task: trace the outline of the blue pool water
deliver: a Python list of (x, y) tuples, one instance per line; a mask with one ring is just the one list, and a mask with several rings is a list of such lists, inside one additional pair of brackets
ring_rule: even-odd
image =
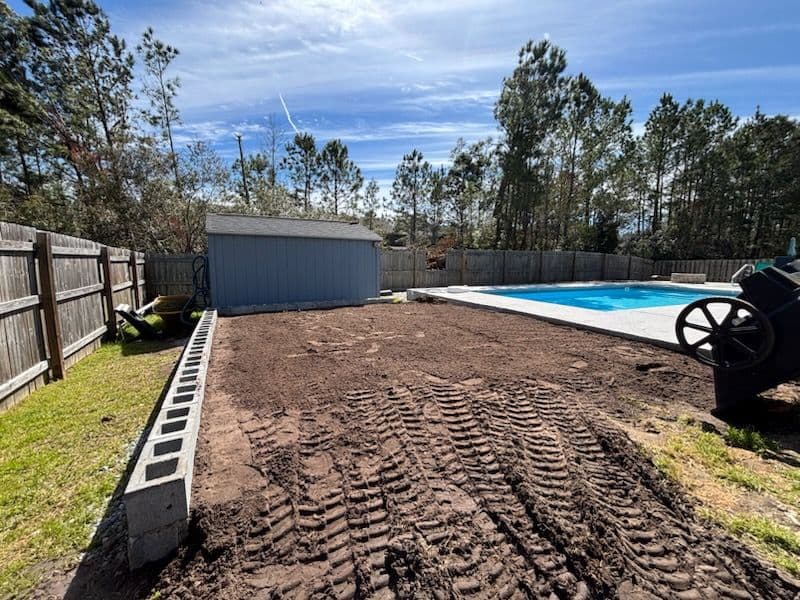
[(608, 311), (678, 305), (685, 305), (702, 298), (712, 296), (737, 296), (735, 291), (726, 292), (714, 290), (707, 293), (653, 286), (637, 286), (595, 286), (548, 289), (509, 290), (487, 291), (483, 293), (513, 298), (571, 306), (602, 311)]

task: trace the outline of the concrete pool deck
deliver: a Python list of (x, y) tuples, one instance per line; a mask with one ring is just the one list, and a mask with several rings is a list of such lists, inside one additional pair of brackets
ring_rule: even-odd
[(408, 300), (433, 298), (464, 305), (525, 315), (551, 322), (614, 335), (625, 338), (648, 342), (672, 349), (680, 349), (675, 332), (675, 320), (686, 304), (634, 309), (603, 311), (484, 293), (500, 291), (547, 290), (592, 287), (654, 287), (706, 293), (710, 296), (742, 291), (739, 286), (725, 283), (682, 284), (660, 281), (625, 281), (621, 282), (582, 282), (497, 286), (453, 286), (433, 288), (416, 288), (407, 290)]

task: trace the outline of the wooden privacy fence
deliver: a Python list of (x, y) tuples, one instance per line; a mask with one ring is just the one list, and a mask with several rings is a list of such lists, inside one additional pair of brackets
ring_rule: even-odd
[(115, 336), (118, 322), (113, 308), (121, 302), (140, 307), (144, 298), (144, 254), (124, 249), (106, 246), (84, 239), (37, 230), (30, 227), (0, 222), (0, 409), (7, 408), (50, 379), (62, 378), (70, 366), (97, 348), (103, 335)]
[(176, 254), (172, 255), (147, 253), (146, 257), (147, 283), (148, 297), (154, 298), (160, 295), (193, 294), (193, 262), (197, 254)]
[(574, 251), (450, 250), (445, 257), (446, 269), (434, 270), (426, 269), (426, 255), (424, 250), (384, 250), (381, 257), (382, 263), (381, 288), (398, 291), (414, 287), (434, 287), (450, 285), (503, 285), (573, 281), (622, 280), (647, 280), (653, 273), (653, 261), (633, 256)]
[(655, 262), (654, 275), (668, 276), (674, 272), (697, 273), (705, 273), (709, 282), (729, 282), (732, 276), (744, 265), (748, 263), (755, 265), (759, 262), (772, 262), (772, 258), (747, 258), (745, 259), (710, 259), (688, 260), (660, 260)]
[[(451, 285), (492, 285), (571, 281), (608, 280), (641, 280), (649, 278), (653, 273), (653, 261), (633, 256), (585, 252), (553, 251), (451, 250), (446, 253), (446, 269), (427, 269), (425, 250), (401, 249), (397, 250), (381, 250), (381, 288), (399, 291), (415, 287), (437, 287)], [(147, 253), (147, 284), (148, 298), (159, 295), (192, 294), (193, 254), (166, 255)]]

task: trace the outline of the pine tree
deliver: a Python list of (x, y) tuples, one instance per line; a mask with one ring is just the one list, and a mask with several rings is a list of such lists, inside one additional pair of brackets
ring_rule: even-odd
[(143, 61), (145, 76), (142, 87), (143, 92), (150, 102), (150, 110), (144, 113), (145, 118), (151, 126), (158, 128), (168, 143), (176, 190), (180, 191), (180, 181), (178, 165), (178, 157), (175, 150), (173, 136), (173, 127), (180, 123), (180, 115), (174, 103), (180, 84), (178, 77), (168, 77), (167, 70), (171, 63), (180, 54), (177, 49), (155, 38), (153, 27), (148, 27), (143, 34), (141, 43), (136, 48)]
[(338, 139), (333, 139), (326, 143), (319, 155), (318, 162), (318, 170), (320, 186), (323, 200), (328, 204), (328, 208), (334, 215), (338, 215), (340, 208), (345, 207), (351, 214), (355, 213), (357, 207), (358, 193), (363, 184), (363, 179), (360, 169), (349, 157), (348, 148)]
[(304, 133), (298, 133), (285, 147), (286, 155), (281, 162), (281, 167), (288, 170), (289, 178), (294, 188), (294, 195), (296, 203), (307, 213), (312, 205), (312, 196), (318, 184), (319, 180), (318, 154), (314, 137), (310, 134)]
[(535, 243), (532, 223), (539, 199), (543, 198), (546, 187), (546, 161), (542, 161), (548, 138), (557, 128), (563, 112), (566, 60), (564, 51), (546, 40), (536, 43), (530, 41), (519, 52), (518, 64), (511, 77), (504, 80), (500, 96), (495, 107), (495, 117), (503, 133), (501, 156), (502, 177), (494, 211), (496, 225), (494, 245), (509, 248), (533, 247)]
[(671, 169), (676, 158), (676, 152), (680, 119), (680, 108), (678, 104), (670, 94), (663, 94), (658, 105), (651, 113), (645, 125), (645, 132), (642, 142), (644, 144), (647, 161), (651, 169), (651, 202), (652, 210), (651, 227), (652, 231), (657, 231), (661, 226), (665, 189), (667, 174)]
[(404, 155), (402, 162), (397, 167), (391, 193), (395, 210), (408, 224), (409, 245), (414, 245), (417, 240), (418, 223), (422, 207), (429, 193), (431, 176), (431, 167), (420, 151), (414, 149), (411, 153)]
[(367, 228), (374, 229), (377, 212), (381, 205), (381, 201), (379, 197), (380, 189), (378, 183), (375, 179), (370, 179), (366, 186), (363, 198), (363, 213)]
[(446, 180), (448, 205), (451, 213), (454, 217), (457, 234), (457, 242), (459, 246), (463, 246), (471, 241), (471, 215), (476, 212), (478, 205), (483, 197), (485, 176), (489, 160), (485, 153), (488, 142), (480, 142), (467, 146), (462, 139), (459, 139), (450, 154), (451, 164)]

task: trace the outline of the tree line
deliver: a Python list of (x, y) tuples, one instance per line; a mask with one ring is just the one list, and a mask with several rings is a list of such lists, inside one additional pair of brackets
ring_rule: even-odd
[(258, 214), (358, 219), (386, 234), (391, 243), (513, 249), (616, 251), (657, 258), (745, 257), (781, 253), (800, 227), (800, 124), (787, 116), (756, 113), (742, 122), (719, 100), (689, 99), (681, 103), (666, 92), (650, 113), (641, 132), (634, 133), (631, 101), (604, 96), (585, 74), (568, 74), (566, 52), (546, 40), (523, 45), (513, 72), (504, 79), (494, 111), (498, 132), (493, 138), (456, 142), (445, 165), (433, 165), (415, 148), (399, 162), (388, 198), (384, 198), (376, 180), (366, 181), (342, 139), (319, 144), (309, 132), (289, 135), (271, 115), (260, 148), (227, 164), (206, 140), (177, 144), (176, 130), (182, 123), (177, 101), (181, 82), (171, 74), (178, 51), (147, 29), (134, 49), (113, 33), (107, 16), (91, 0), (25, 0), (32, 14), (21, 17), (0, 0), (0, 218), (132, 248), (169, 252), (202, 252), (204, 216), (209, 209)]
[(585, 74), (567, 75), (566, 52), (547, 41), (527, 43), (520, 51), (516, 68), (504, 81), (493, 112), (499, 129), (497, 140), (487, 139), (468, 145), (459, 139), (446, 168), (434, 170), (416, 149), (405, 156), (397, 171), (393, 191), (398, 220), (412, 242), (433, 242), (446, 230), (458, 245), (508, 249), (551, 250), (555, 249), (629, 253), (652, 258), (696, 258), (768, 256), (784, 253), (789, 238), (800, 234), (800, 123), (784, 115), (768, 116), (759, 111), (742, 122), (719, 100), (688, 99), (682, 104), (666, 92), (650, 113), (639, 136), (634, 134), (631, 103), (626, 97), (616, 101), (602, 95)]

